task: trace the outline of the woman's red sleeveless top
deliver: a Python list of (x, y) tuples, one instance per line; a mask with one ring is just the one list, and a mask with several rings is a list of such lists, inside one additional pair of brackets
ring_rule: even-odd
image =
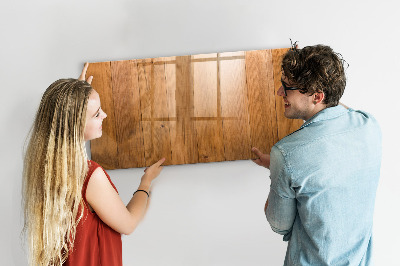
[[(99, 218), (95, 212), (91, 212), (86, 197), (86, 192), (88, 183), (95, 169), (102, 166), (93, 161), (88, 161), (89, 165), (88, 173), (83, 185), (82, 191), (82, 195), (84, 203), (84, 207), (83, 216), (77, 227), (73, 250), (70, 253), (67, 260), (63, 265), (72, 266), (113, 266), (122, 265), (122, 248), (121, 235), (106, 224)], [(104, 171), (111, 184), (118, 193), (108, 174)]]

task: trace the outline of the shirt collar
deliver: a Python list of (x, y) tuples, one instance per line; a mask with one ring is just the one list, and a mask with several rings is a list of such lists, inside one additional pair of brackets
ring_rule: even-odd
[(343, 105), (338, 105), (338, 106), (326, 108), (322, 110), (316, 114), (306, 121), (305, 122), (300, 128), (301, 129), (313, 123), (326, 120), (332, 119), (343, 115), (349, 111), (349, 110), (342, 106)]

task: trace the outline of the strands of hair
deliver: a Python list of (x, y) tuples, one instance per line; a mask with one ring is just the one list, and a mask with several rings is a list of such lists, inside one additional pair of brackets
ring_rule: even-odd
[(301, 93), (308, 93), (311, 95), (317, 92), (323, 92), (325, 95), (324, 102), (328, 107), (335, 106), (339, 103), (339, 100), (343, 94), (346, 85), (345, 64), (348, 68), (348, 64), (342, 57), (342, 55), (335, 52), (328, 46), (323, 45), (307, 46), (301, 49), (296, 48), (298, 47), (297, 41), (293, 43), (291, 39), (291, 47), (288, 52), (284, 55), (282, 62), (282, 71), (289, 81), (295, 84), (299, 88)]
[(84, 145), (84, 130), (86, 119), (87, 102), (92, 88), (87, 82), (74, 79), (61, 79), (50, 85), (43, 95), (34, 123), (28, 138), (28, 143), (25, 154), (23, 177), (23, 199), (25, 222), (23, 231), (27, 238), (30, 265), (61, 265), (67, 258), (73, 246), (77, 226), (83, 214), (82, 197), (81, 192), (84, 179), (88, 169), (86, 151)]

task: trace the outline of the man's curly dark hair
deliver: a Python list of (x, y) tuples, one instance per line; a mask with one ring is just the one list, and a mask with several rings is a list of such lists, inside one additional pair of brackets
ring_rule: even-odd
[(290, 50), (284, 55), (282, 63), (282, 71), (290, 83), (295, 84), (296, 87), (301, 88), (300, 93), (308, 93), (311, 95), (316, 92), (322, 92), (326, 95), (323, 103), (328, 107), (337, 106), (346, 86), (346, 80), (344, 64), (348, 65), (341, 55), (335, 52), (328, 46), (322, 45), (308, 46), (301, 49), (297, 49), (296, 41)]

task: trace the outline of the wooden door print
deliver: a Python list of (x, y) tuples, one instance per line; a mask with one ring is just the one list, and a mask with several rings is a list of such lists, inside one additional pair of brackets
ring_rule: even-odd
[(280, 86), (281, 73), (280, 68), (282, 56), (288, 49), (280, 49), (234, 52), (120, 61), (90, 63), (87, 75), (95, 76), (91, 85), (99, 93), (103, 110), (107, 113), (107, 117), (103, 122), (103, 137), (91, 141), (92, 159), (107, 169), (142, 167), (149, 166), (162, 157), (166, 158), (164, 165), (198, 163), (248, 159), (252, 158), (251, 147), (258, 147), (263, 153), (269, 153), (272, 146), (280, 139), (300, 127), (303, 121), (286, 119), (283, 114), (284, 107), (282, 98), (275, 95)]

